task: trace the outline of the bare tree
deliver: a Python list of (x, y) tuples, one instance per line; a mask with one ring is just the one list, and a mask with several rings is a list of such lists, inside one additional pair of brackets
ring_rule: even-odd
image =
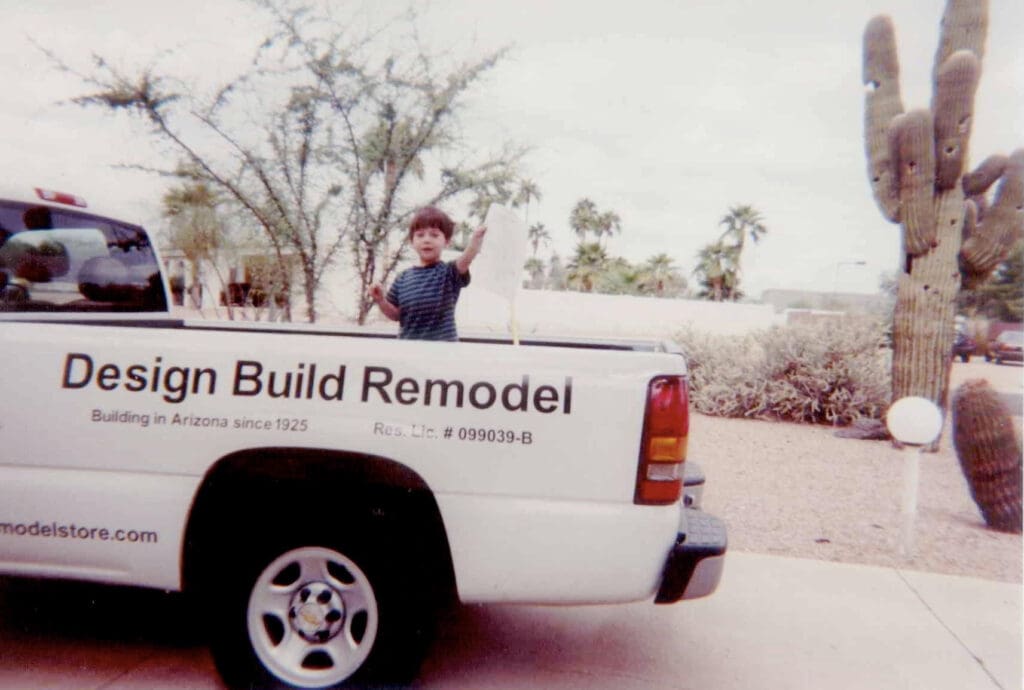
[[(79, 76), (93, 91), (73, 100), (76, 104), (139, 114), (149, 123), (152, 135), (180, 154), (192, 176), (223, 192), (262, 230), (282, 270), (297, 258), (308, 320), (317, 320), (317, 293), (326, 269), (335, 263), (347, 240), (359, 277), (358, 318), (363, 323), (372, 304), (366, 293), (370, 283), (390, 277), (405, 249), (403, 226), (416, 208), (404, 199), (415, 196), (420, 206), (444, 202), (464, 192), (512, 182), (513, 169), (523, 152), (506, 145), (499, 153), (473, 160), (460, 159), (460, 131), (456, 115), (465, 93), (504, 55), (504, 50), (446, 69), (438, 65), (453, 63), (446, 55), (432, 56), (417, 38), (415, 15), (410, 14), (362, 32), (323, 13), (282, 0), (254, 0), (270, 17), (270, 33), (261, 40), (250, 68), (206, 97), (182, 85), (182, 81), (148, 67), (128, 75), (97, 54), (88, 73), (77, 72), (49, 51), (58, 66)], [(398, 31), (409, 32), (401, 51), (388, 51), (386, 38)], [(169, 176), (180, 176), (180, 168), (137, 167)], [(436, 183), (426, 183), (428, 170), (437, 173)]]

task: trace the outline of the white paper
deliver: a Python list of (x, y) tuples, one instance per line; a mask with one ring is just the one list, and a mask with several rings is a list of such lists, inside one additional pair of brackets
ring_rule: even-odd
[(523, 280), (523, 268), (527, 253), (528, 233), (525, 223), (511, 209), (493, 203), (489, 208), (484, 223), (487, 230), (481, 251), (472, 264), (471, 269), (473, 287), (491, 292), (513, 302)]

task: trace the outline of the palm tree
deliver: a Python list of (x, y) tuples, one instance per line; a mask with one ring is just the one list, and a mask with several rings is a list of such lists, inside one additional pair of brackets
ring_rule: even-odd
[[(202, 307), (202, 289), (204, 268), (210, 267), (223, 288), (226, 284), (219, 265), (222, 252), (229, 248), (226, 226), (218, 210), (224, 200), (205, 182), (187, 182), (168, 191), (162, 199), (163, 206), (162, 213), (169, 223), (168, 245), (182, 252), (191, 269), (191, 277), (187, 291), (194, 307)], [(228, 304), (228, 317), (233, 320), (233, 312)]]
[(544, 262), (534, 256), (525, 261), (524, 268), (529, 274), (530, 278), (528, 286), (533, 289), (539, 289), (543, 287), (545, 267)]
[(722, 301), (726, 299), (735, 299), (738, 295), (738, 272), (736, 266), (737, 253), (735, 247), (727, 246), (720, 240), (707, 245), (698, 252), (697, 259), (698, 263), (693, 273), (700, 280), (702, 287), (699, 296), (709, 298), (714, 301)]
[(597, 242), (589, 243), (582, 242), (576, 246), (576, 253), (568, 265), (568, 287), (585, 292), (592, 292), (596, 282), (604, 272), (607, 259), (607, 255), (604, 249)]
[(744, 248), (745, 240), (748, 236), (756, 244), (767, 231), (760, 213), (753, 207), (749, 205), (737, 205), (731, 207), (726, 215), (720, 220), (719, 225), (725, 227), (719, 241), (724, 242), (731, 239), (731, 246), (735, 251), (735, 268), (738, 277), (740, 264), (740, 256)]
[(521, 204), (525, 206), (525, 212), (524, 221), (528, 226), (529, 220), (529, 205), (531, 201), (540, 201), (542, 197), (539, 188), (533, 180), (523, 178), (520, 182), (519, 188), (513, 200), (513, 205), (517, 206)]
[(569, 222), (570, 226), (579, 238), (581, 243), (585, 242), (587, 234), (595, 230), (598, 213), (596, 205), (593, 201), (588, 198), (583, 198), (578, 201), (571, 211)]
[(664, 253), (660, 253), (649, 258), (641, 268), (642, 283), (656, 296), (661, 297), (671, 294), (677, 294), (686, 288), (686, 281), (680, 274), (671, 257)]
[(613, 257), (606, 262), (604, 270), (596, 287), (598, 291), (607, 294), (640, 295), (644, 290), (642, 269), (621, 257)]
[(546, 244), (551, 239), (550, 234), (543, 223), (537, 223), (529, 227), (528, 234), (528, 239), (532, 247), (532, 255), (535, 259), (540, 244)]
[(599, 242), (601, 242), (603, 237), (611, 237), (613, 234), (621, 232), (621, 218), (615, 211), (609, 211), (599, 215), (595, 220), (594, 227), (594, 232)]
[(565, 290), (567, 287), (567, 281), (566, 270), (558, 254), (554, 253), (550, 258), (547, 274), (546, 287), (552, 290)]
[(721, 219), (719, 225), (725, 225), (726, 229), (721, 236), (722, 241), (732, 237), (734, 246), (742, 250), (745, 241), (745, 237), (749, 234), (751, 240), (757, 243), (763, 235), (767, 234), (767, 229), (764, 225), (762, 216), (756, 209), (749, 205), (738, 205), (730, 208), (728, 213)]

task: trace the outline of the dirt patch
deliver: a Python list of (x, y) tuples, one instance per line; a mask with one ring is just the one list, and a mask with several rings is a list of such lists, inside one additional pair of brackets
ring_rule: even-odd
[[(699, 463), (707, 476), (703, 507), (725, 521), (729, 529), (730, 549), (826, 560), (888, 566), (1020, 583), (1022, 579), (1022, 537), (988, 530), (970, 494), (952, 445), (948, 422), (939, 452), (922, 454), (913, 558), (899, 555), (904, 454), (885, 441), (868, 441), (837, 438), (829, 427), (718, 418), (693, 415), (688, 456)], [(967, 378), (986, 378), (996, 390), (1020, 394), (1022, 368), (974, 361), (954, 365), (950, 391)], [(1022, 427), (1017, 417), (1018, 436)]]

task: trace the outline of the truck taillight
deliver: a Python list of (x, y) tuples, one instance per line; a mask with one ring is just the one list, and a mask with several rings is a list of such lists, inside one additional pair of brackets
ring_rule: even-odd
[(686, 459), (688, 428), (688, 392), (685, 376), (658, 376), (650, 381), (648, 392), (634, 503), (648, 505), (662, 505), (675, 503), (682, 493), (682, 466)]

